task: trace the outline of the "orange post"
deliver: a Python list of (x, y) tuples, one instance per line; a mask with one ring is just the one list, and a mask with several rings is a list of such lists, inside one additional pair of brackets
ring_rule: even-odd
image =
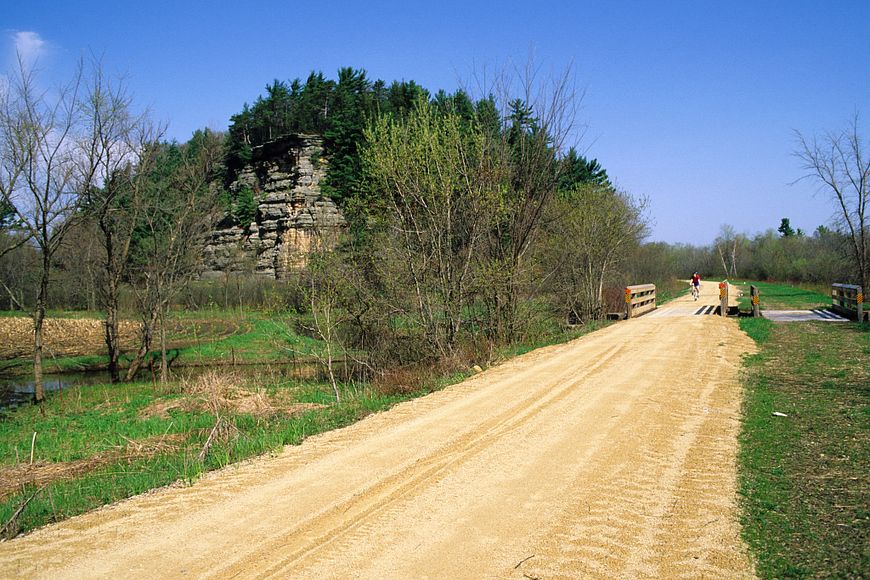
[(863, 290), (860, 286), (857, 291), (856, 300), (857, 318), (858, 322), (862, 322), (864, 318), (864, 312), (863, 305), (864, 299)]

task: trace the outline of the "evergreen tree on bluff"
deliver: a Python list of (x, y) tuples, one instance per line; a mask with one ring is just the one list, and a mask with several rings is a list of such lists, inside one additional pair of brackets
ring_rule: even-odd
[(325, 130), (323, 134), (325, 148), (329, 157), (329, 169), (324, 185), (324, 193), (335, 199), (339, 199), (358, 190), (361, 171), (358, 145), (364, 141), (363, 131), (369, 121), (377, 112), (377, 105), (372, 87), (364, 70), (347, 67), (338, 70), (338, 80), (332, 98), (333, 113), (328, 116)]
[[(265, 94), (258, 97), (253, 105), (245, 104), (241, 112), (231, 117), (225, 149), (226, 183), (232, 182), (240, 169), (250, 161), (253, 147), (293, 133), (315, 134), (323, 137), (325, 153), (331, 163), (324, 185), (324, 192), (338, 201), (357, 192), (360, 180), (359, 145), (363, 140), (363, 129), (376, 115), (385, 114), (404, 116), (411, 110), (415, 101), (420, 98), (429, 99), (428, 91), (413, 81), (394, 81), (389, 87), (381, 80), (371, 83), (363, 69), (344, 67), (338, 71), (338, 81), (327, 79), (322, 72), (311, 72), (304, 82), (297, 78), (289, 84), (276, 80), (265, 87)], [(457, 109), (467, 110), (471, 101), (466, 96), (457, 94), (443, 99), (450, 100)], [(234, 208), (241, 201), (229, 198), (229, 202)]]
[[(232, 182), (240, 169), (251, 160), (252, 148), (293, 133), (321, 135), (324, 140), (324, 153), (330, 163), (323, 185), (324, 193), (339, 202), (354, 196), (363, 195), (360, 152), (365, 140), (364, 131), (378, 116), (387, 115), (399, 119), (406, 118), (420, 101), (430, 102), (437, 113), (442, 115), (455, 114), (466, 127), (476, 122), (489, 136), (496, 137), (503, 129), (516, 154), (528, 148), (520, 144), (534, 139), (540, 128), (530, 107), (520, 99), (510, 102), (505, 120), (501, 115), (492, 96), (475, 102), (462, 89), (450, 94), (442, 90), (433, 95), (413, 80), (394, 81), (388, 85), (383, 80), (369, 81), (365, 70), (345, 67), (338, 70), (337, 81), (326, 78), (322, 72), (311, 72), (304, 82), (298, 78), (289, 83), (274, 79), (252, 105), (245, 104), (241, 112), (232, 116), (225, 147), (226, 184)], [(596, 159), (589, 160), (572, 149), (559, 161), (560, 189), (567, 191), (583, 182), (611, 186), (607, 174)], [(241, 223), (245, 223), (256, 204), (250, 191), (232, 193), (226, 201), (227, 208)], [(556, 151), (549, 151), (548, 155), (555, 161)]]

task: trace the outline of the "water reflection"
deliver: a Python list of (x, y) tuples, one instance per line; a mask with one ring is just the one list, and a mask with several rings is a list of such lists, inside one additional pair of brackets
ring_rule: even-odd
[[(13, 378), (0, 378), (0, 409), (16, 407), (34, 401), (35, 393), (35, 380), (31, 377), (17, 377)], [(87, 386), (109, 382), (108, 372), (90, 372), (83, 373), (47, 374), (43, 376), (43, 388), (46, 393), (54, 392), (78, 386)]]

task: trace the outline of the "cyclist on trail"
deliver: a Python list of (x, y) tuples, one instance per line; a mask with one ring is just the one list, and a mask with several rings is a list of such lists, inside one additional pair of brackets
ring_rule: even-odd
[(694, 272), (694, 273), (691, 279), (692, 293), (694, 300), (699, 300), (701, 278), (698, 272)]

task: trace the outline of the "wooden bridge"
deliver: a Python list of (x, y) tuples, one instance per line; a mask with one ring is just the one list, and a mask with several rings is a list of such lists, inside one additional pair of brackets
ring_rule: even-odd
[[(660, 307), (656, 303), (655, 285), (651, 284), (628, 286), (625, 290), (626, 318), (635, 318), (642, 315), (649, 317), (677, 317), (739, 314), (738, 299), (743, 293), (736, 285), (724, 282), (707, 282), (702, 284), (699, 298), (695, 299), (690, 295), (682, 296)], [(832, 304), (829, 309), (793, 310), (760, 310), (760, 294), (755, 286), (751, 286), (751, 311), (754, 316), (761, 316), (777, 322), (800, 322), (811, 321), (834, 322), (846, 322), (850, 319), (861, 320), (866, 319), (870, 313), (863, 309), (863, 292), (860, 286), (841, 284), (832, 284)]]

